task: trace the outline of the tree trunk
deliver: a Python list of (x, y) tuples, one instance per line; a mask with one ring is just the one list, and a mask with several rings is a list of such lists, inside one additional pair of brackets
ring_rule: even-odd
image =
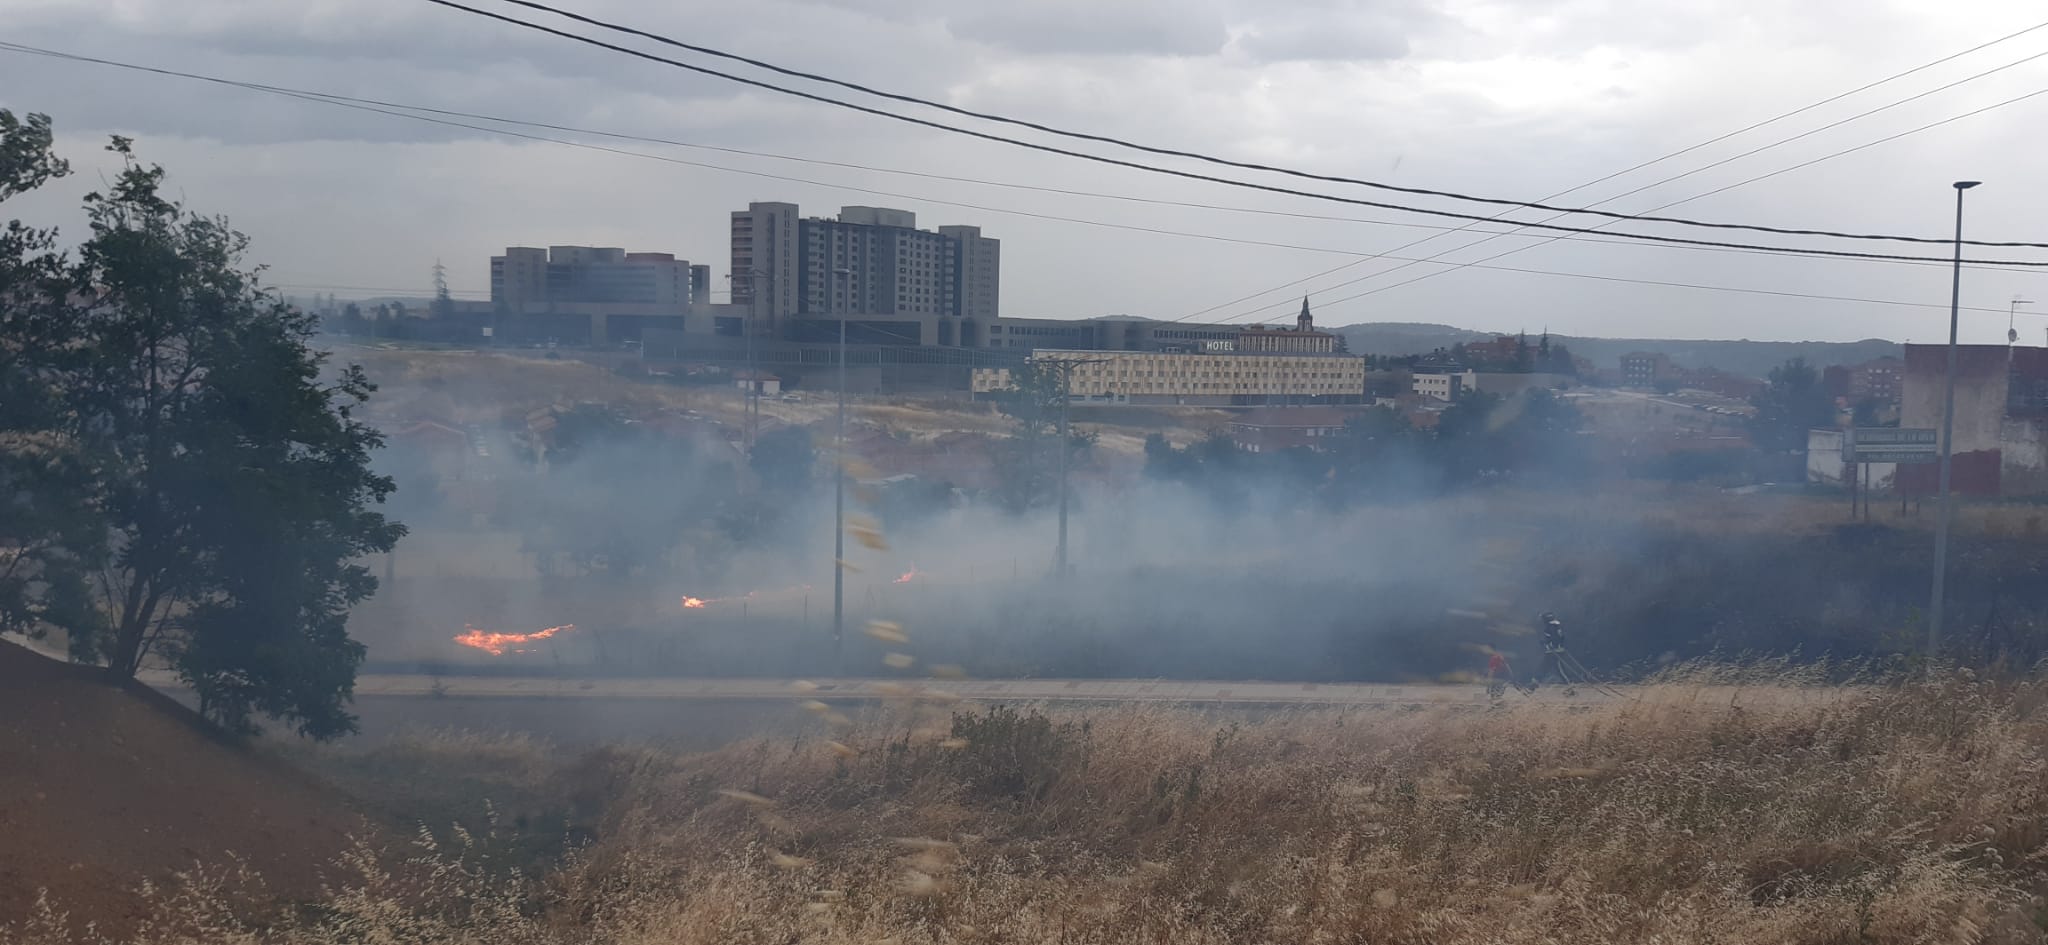
[(121, 682), (133, 679), (139, 668), (143, 649), (147, 640), (150, 621), (161, 601), (161, 594), (152, 591), (145, 594), (142, 589), (143, 584), (139, 579), (129, 593), (106, 669), (108, 675), (113, 681)]

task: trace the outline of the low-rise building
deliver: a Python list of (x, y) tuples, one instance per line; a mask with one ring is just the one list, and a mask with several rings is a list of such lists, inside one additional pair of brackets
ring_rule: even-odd
[[(1952, 488), (1957, 494), (1988, 496), (2048, 495), (2048, 348), (1995, 345), (1960, 345), (1957, 354), (1952, 443)], [(1910, 428), (1941, 428), (1948, 353), (1945, 345), (1905, 345), (1900, 426)], [(1902, 465), (1897, 473), (1898, 489), (1909, 495), (1931, 495), (1937, 490), (1938, 470), (1936, 463)]]
[(1475, 372), (1468, 370), (1454, 373), (1418, 373), (1413, 375), (1412, 390), (1416, 394), (1443, 402), (1454, 401), (1465, 392), (1476, 389), (1479, 375)]
[(1305, 448), (1321, 451), (1333, 448), (1350, 418), (1357, 415), (1357, 410), (1330, 406), (1263, 407), (1249, 411), (1229, 422), (1229, 433), (1238, 446), (1250, 452), (1272, 452), (1292, 448)]
[(1874, 400), (1882, 404), (1895, 404), (1900, 402), (1905, 363), (1898, 358), (1886, 356), (1868, 361), (1850, 368), (1847, 395), (1852, 401)]
[[(1363, 358), (1341, 354), (1139, 352), (1087, 350), (1042, 350), (1032, 353), (1031, 360), (1068, 360), (1085, 362), (1071, 367), (1071, 393), (1077, 400), (1119, 403), (1249, 406), (1278, 401), (1291, 403), (1354, 404), (1364, 402), (1365, 370)], [(974, 370), (970, 383), (974, 394), (985, 394), (1013, 388), (1010, 369), (987, 367)]]
[(1676, 368), (1668, 357), (1662, 353), (1642, 352), (1623, 354), (1620, 359), (1620, 372), (1623, 386), (1648, 388), (1653, 387), (1660, 381), (1675, 378)]
[(781, 379), (776, 375), (759, 371), (743, 369), (733, 372), (735, 386), (743, 391), (752, 388), (755, 394), (767, 396), (778, 395), (781, 391)]

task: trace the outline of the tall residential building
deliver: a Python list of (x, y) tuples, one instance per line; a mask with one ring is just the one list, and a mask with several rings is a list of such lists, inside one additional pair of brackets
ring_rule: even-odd
[(754, 319), (756, 334), (776, 336), (782, 322), (798, 314), (802, 246), (799, 240), (798, 208), (795, 204), (775, 202), (752, 202), (747, 210), (731, 212), (731, 300), (734, 305), (747, 307)]
[[(800, 218), (794, 203), (752, 203), (747, 210), (732, 212), (733, 301), (752, 306), (760, 334), (777, 334), (782, 320), (802, 316), (830, 317), (925, 316), (995, 318), (999, 307), (1000, 243), (971, 226), (943, 227), (936, 231), (918, 230), (913, 212), (877, 207), (847, 206), (835, 217)], [(964, 335), (947, 325), (936, 333), (941, 345)]]
[(617, 247), (551, 246), (545, 250), (531, 247), (509, 247), (504, 254), (491, 259), (492, 303), (515, 310), (557, 303), (632, 303), (686, 307), (694, 296), (691, 265), (669, 253), (629, 253)]
[(956, 267), (955, 297), (958, 301), (960, 315), (967, 318), (990, 319), (998, 316), (1000, 285), (1000, 241), (982, 236), (979, 226), (944, 226), (937, 228), (939, 233), (954, 240), (959, 245), (959, 261)]

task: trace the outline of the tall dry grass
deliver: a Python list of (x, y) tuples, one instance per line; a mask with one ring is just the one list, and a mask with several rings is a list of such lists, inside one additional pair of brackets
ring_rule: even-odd
[[(1372, 942), (1955, 943), (2042, 941), (2040, 871), (2048, 837), (2048, 681), (1986, 681), (1961, 672), (1930, 683), (1840, 691), (1826, 699), (1748, 699), (1674, 683), (1640, 690), (1636, 702), (1571, 711), (1523, 704), (1499, 711), (1298, 712), (1251, 722), (1164, 708), (1049, 713), (963, 708), (949, 721), (906, 711), (878, 712), (837, 736), (748, 742), (697, 756), (624, 748), (557, 762), (543, 777), (563, 791), (601, 785), (608, 799), (592, 840), (539, 877), (507, 878), (476, 855), (476, 836), (431, 839), (404, 864), (361, 853), (327, 901), (252, 921), (228, 906), (234, 884), (210, 879), (166, 911), (186, 927), (150, 930), (147, 942), (866, 943), (882, 942), (1147, 943)], [(477, 745), (455, 741), (446, 757), (475, 762)], [(421, 738), (406, 748), (430, 760), (441, 749)], [(52, 923), (34, 933), (66, 942)]]

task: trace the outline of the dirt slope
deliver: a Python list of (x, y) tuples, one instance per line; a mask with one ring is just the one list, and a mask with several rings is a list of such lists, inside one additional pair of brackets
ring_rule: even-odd
[(10, 643), (0, 642), (0, 927), (19, 922), (32, 911), (39, 888), (47, 889), (53, 904), (79, 924), (96, 920), (102, 929), (120, 935), (142, 912), (137, 890), (143, 879), (162, 880), (197, 863), (223, 864), (238, 855), (261, 873), (272, 892), (291, 899), (314, 897), (330, 864), (354, 835), (370, 828), (348, 804), (288, 767), (216, 738), (187, 710), (151, 689), (108, 685), (93, 669), (60, 663)]

